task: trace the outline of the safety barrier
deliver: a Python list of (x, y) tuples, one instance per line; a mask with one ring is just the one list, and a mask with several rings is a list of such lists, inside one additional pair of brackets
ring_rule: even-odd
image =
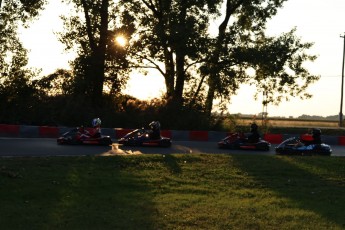
[(344, 146), (345, 146), (345, 136), (339, 136), (338, 139), (338, 144)]
[[(0, 137), (11, 137), (34, 138), (57, 138), (65, 132), (72, 128), (65, 127), (34, 126), (20, 125), (14, 125), (0, 124)], [(194, 130), (190, 131), (178, 130), (162, 130), (160, 135), (171, 138), (177, 141), (218, 141), (226, 137), (229, 133), (225, 132), (209, 131), (202, 131)], [(109, 136), (114, 139), (118, 139), (122, 137), (135, 129), (115, 128), (102, 128), (102, 133)], [(273, 144), (279, 144), (284, 140), (294, 135), (282, 134), (268, 134), (263, 134), (263, 139)], [(333, 145), (340, 145), (345, 146), (345, 136), (322, 136), (325, 143)]]
[(283, 135), (281, 134), (264, 134), (264, 140), (266, 140), (266, 141), (271, 143), (272, 144), (278, 144), (282, 142), (283, 140)]
[(19, 136), (20, 130), (20, 126), (18, 125), (10, 125), (0, 124), (0, 136), (17, 137)]

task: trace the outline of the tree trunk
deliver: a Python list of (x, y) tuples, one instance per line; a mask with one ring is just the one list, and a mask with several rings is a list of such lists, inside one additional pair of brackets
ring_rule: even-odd
[(90, 78), (91, 88), (92, 92), (91, 93), (92, 100), (94, 105), (100, 106), (102, 103), (103, 88), (104, 80), (105, 60), (106, 56), (106, 47), (108, 32), (108, 15), (109, 0), (102, 0), (101, 11), (100, 35), (99, 40), (97, 45), (97, 43), (92, 31), (93, 31), (89, 14), (89, 8), (85, 0), (82, 0), (84, 11), (88, 36), (89, 40), (89, 44), (91, 49), (91, 64), (87, 78)]
[(198, 96), (200, 92), (202, 85), (204, 82), (206, 75), (202, 75), (202, 77), (195, 92), (194, 93), (189, 105), (189, 108), (192, 108), (195, 103), (196, 99)]
[(215, 86), (214, 79), (212, 78), (219, 77), (215, 74), (211, 74), (209, 77), (208, 82), (209, 88), (207, 94), (205, 105), (205, 108), (206, 116), (210, 118), (213, 106), (213, 102), (215, 94)]
[(187, 5), (185, 1), (182, 1), (180, 7), (181, 7), (179, 15), (179, 23), (176, 31), (177, 33), (177, 40), (175, 44), (174, 43), (175, 48), (176, 60), (176, 77), (175, 88), (173, 98), (174, 103), (176, 107), (176, 109), (181, 109), (183, 105), (183, 94), (185, 79), (185, 69), (184, 71), (185, 63), (185, 46), (186, 42), (185, 40), (186, 38), (184, 34), (184, 29), (186, 25)]
[(243, 0), (239, 1), (234, 5), (232, 6), (230, 0), (227, 0), (226, 5), (226, 13), (225, 17), (223, 21), (220, 25), (218, 31), (219, 31), (216, 44), (215, 50), (210, 59), (210, 63), (211, 67), (210, 75), (208, 80), (208, 84), (209, 88), (205, 104), (205, 109), (206, 113), (210, 118), (213, 106), (213, 102), (215, 95), (216, 89), (216, 85), (219, 79), (218, 69), (217, 67), (219, 60), (220, 53), (222, 48), (222, 44), (225, 37), (226, 29), (230, 19), (230, 17), (236, 9), (242, 5), (244, 1)]
[(96, 73), (96, 82), (95, 89), (94, 94), (95, 92), (95, 97), (101, 104), (103, 92), (104, 76), (105, 67), (106, 49), (107, 40), (108, 32), (108, 15), (109, 0), (102, 0), (101, 13), (101, 22), (100, 35), (99, 42), (96, 53), (95, 52), (96, 62), (96, 67), (95, 65)]
[(173, 58), (172, 52), (168, 50), (168, 47), (164, 47), (165, 61), (165, 74), (164, 74), (166, 89), (166, 98), (169, 100), (171, 100), (174, 94), (174, 86), (175, 72)]
[(185, 57), (183, 53), (183, 51), (177, 51), (176, 54), (176, 81), (174, 94), (173, 98), (174, 102), (178, 107), (182, 107), (183, 103), (183, 91), (185, 79), (184, 65)]

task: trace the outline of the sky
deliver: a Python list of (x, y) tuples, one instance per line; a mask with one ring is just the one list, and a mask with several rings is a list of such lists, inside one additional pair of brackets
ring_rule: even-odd
[[(307, 91), (313, 95), (312, 99), (302, 100), (293, 97), (289, 102), (282, 102), (278, 106), (268, 105), (267, 111), (269, 116), (297, 117), (304, 114), (321, 116), (338, 115), (340, 111), (341, 84), (344, 41), (342, 37), (345, 33), (345, 0), (288, 0), (273, 18), (267, 23), (267, 33), (272, 36), (287, 32), (296, 26), (296, 35), (301, 38), (302, 42), (313, 42), (314, 46), (310, 49), (310, 53), (318, 56), (317, 60), (312, 63), (307, 63), (306, 66), (311, 73), (321, 76), (320, 80), (309, 87)], [(42, 75), (53, 73), (58, 68), (68, 68), (68, 61), (73, 59), (74, 54), (64, 52), (63, 46), (57, 39), (55, 33), (63, 30), (62, 21), (58, 19), (60, 15), (65, 13), (67, 9), (61, 6), (59, 1), (51, 1), (42, 15), (29, 29), (21, 29), (20, 34), (23, 44), (29, 51), (29, 66), (38, 69), (42, 69)], [(140, 99), (159, 97), (164, 93), (164, 80), (162, 76), (156, 73), (145, 76), (134, 73), (128, 83), (126, 92)], [(256, 114), (262, 112), (262, 98), (259, 97), (257, 101), (254, 100), (255, 88), (247, 85), (242, 85), (237, 95), (233, 96), (229, 108), (229, 113)], [(215, 22), (212, 26), (218, 26)]]

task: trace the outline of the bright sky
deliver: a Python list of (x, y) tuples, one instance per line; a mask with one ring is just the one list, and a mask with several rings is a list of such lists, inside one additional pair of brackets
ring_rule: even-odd
[[(304, 100), (292, 99), (288, 102), (283, 102), (278, 106), (268, 105), (268, 112), (269, 116), (298, 116), (303, 114), (327, 116), (339, 114), (340, 107), (341, 80), (344, 40), (339, 36), (345, 33), (345, 0), (332, 0), (328, 1), (316, 0), (290, 0), (285, 3), (283, 8), (278, 11), (278, 15), (271, 20), (268, 25), (268, 33), (271, 35), (277, 35), (281, 33), (290, 31), (293, 27), (297, 27), (297, 35), (301, 38), (303, 42), (315, 42), (314, 47), (309, 51), (313, 54), (318, 55), (318, 59), (313, 63), (307, 65), (311, 73), (321, 75), (321, 79), (310, 87), (308, 91), (314, 95), (312, 99)], [(41, 18), (33, 24), (30, 28), (21, 32), (24, 46), (30, 50), (29, 59), (29, 65), (42, 70), (42, 74), (48, 74), (53, 72), (57, 68), (68, 68), (68, 61), (73, 59), (73, 54), (66, 54), (63, 50), (63, 45), (59, 43), (54, 33), (62, 30), (62, 21), (55, 21), (67, 9), (62, 7), (58, 1), (50, 1), (45, 12), (43, 13)], [(158, 74), (153, 74), (149, 76), (133, 76), (128, 83), (128, 93), (142, 99), (146, 97), (152, 98), (161, 96), (164, 89), (164, 78)], [(230, 113), (257, 114), (262, 111), (262, 105), (260, 99), (256, 102), (253, 98), (256, 89), (245, 85), (241, 87), (238, 95), (234, 96), (229, 107)]]
[[(307, 65), (310, 72), (321, 76), (320, 80), (309, 87), (308, 92), (314, 95), (311, 99), (303, 100), (294, 97), (288, 102), (283, 102), (278, 106), (268, 105), (268, 112), (269, 116), (298, 116), (303, 114), (327, 116), (330, 115), (338, 115), (340, 111), (341, 80), (344, 40), (339, 36), (345, 34), (345, 0), (332, 0), (328, 1), (316, 0), (290, 0), (284, 3), (284, 7), (279, 10), (277, 15), (268, 23), (268, 34), (275, 35), (290, 31), (293, 27), (297, 28), (297, 35), (301, 38), (303, 42), (313, 42), (314, 46), (309, 52), (318, 56), (316, 61)], [(255, 92), (255, 88), (243, 85), (238, 95), (234, 96), (229, 107), (230, 113), (256, 114), (262, 111), (262, 104), (260, 100), (256, 101), (252, 99)]]

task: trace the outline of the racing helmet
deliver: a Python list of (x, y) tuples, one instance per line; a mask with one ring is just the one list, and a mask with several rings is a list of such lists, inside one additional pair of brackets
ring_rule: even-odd
[(317, 128), (313, 128), (312, 131), (312, 135), (315, 136), (321, 136), (321, 129)]
[(258, 129), (258, 125), (256, 123), (252, 123), (250, 126), (250, 132), (256, 132)]
[(152, 121), (149, 125), (149, 127), (153, 130), (159, 130), (160, 129), (160, 125), (159, 121)]
[(101, 121), (100, 118), (94, 118), (92, 121), (92, 126), (95, 127), (100, 126), (101, 125)]

